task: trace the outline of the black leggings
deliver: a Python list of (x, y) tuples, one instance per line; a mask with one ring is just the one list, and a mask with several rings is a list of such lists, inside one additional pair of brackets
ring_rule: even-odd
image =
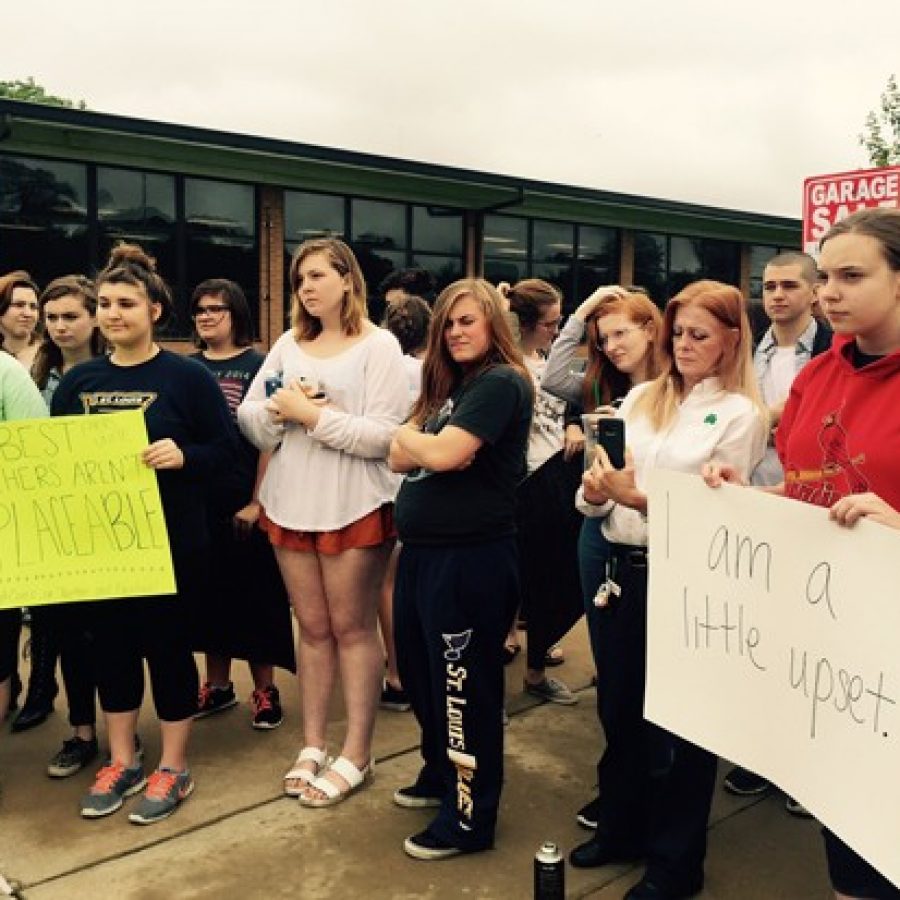
[(598, 833), (618, 845), (620, 849), (647, 856), (647, 874), (660, 885), (685, 886), (702, 882), (707, 843), (707, 824), (715, 783), (717, 759), (713, 754), (645, 720), (643, 710), (646, 681), (647, 565), (644, 549), (613, 544), (609, 547), (617, 562), (617, 579), (622, 595), (610, 598), (608, 605), (598, 610), (597, 644), (598, 710), (606, 738), (606, 747), (598, 766), (599, 794)]
[(0, 609), (0, 684), (17, 671), (17, 659), (19, 639), (21, 628), (21, 609), (16, 608), (12, 609)]
[(582, 463), (580, 455), (567, 462), (561, 450), (531, 474), (517, 489), (517, 534), (522, 600), (522, 615), (527, 623), (527, 666), (538, 671), (544, 669), (546, 652), (571, 629), (583, 613), (583, 601), (578, 569), (577, 548), (582, 517), (574, 505), (574, 495), (581, 481)]
[(94, 669), (94, 642), (89, 628), (91, 620), (90, 603), (61, 603), (61, 604), (31, 607), (32, 629), (41, 628), (46, 631), (48, 640), (54, 654), (58, 652), (61, 671), (69, 709), (69, 722), (74, 727), (95, 725), (96, 716), (95, 703), (96, 681)]
[(143, 660), (147, 660), (156, 711), (160, 720), (174, 722), (190, 718), (196, 712), (199, 683), (197, 670), (192, 651), (190, 630), (182, 596), (176, 595), (104, 601), (92, 604), (91, 632), (94, 643), (97, 684), (102, 709), (109, 714), (140, 709), (144, 691)]

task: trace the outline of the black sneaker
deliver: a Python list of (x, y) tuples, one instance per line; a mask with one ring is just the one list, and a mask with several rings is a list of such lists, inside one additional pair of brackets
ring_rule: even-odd
[(12, 720), (11, 730), (14, 734), (29, 730), (42, 724), (48, 719), (54, 708), (52, 702), (31, 703), (27, 701)]
[(271, 730), (281, 725), (283, 721), (283, 712), (280, 702), (280, 696), (277, 688), (273, 684), (261, 689), (252, 691), (251, 704), (253, 711), (253, 716), (251, 722), (252, 728), (260, 730)]
[(393, 802), (400, 807), (413, 809), (428, 808), (435, 808), (441, 805), (442, 799), (439, 792), (425, 788), (418, 781), (412, 785), (396, 790), (393, 795)]
[(61, 778), (70, 776), (79, 771), (98, 756), (98, 743), (96, 738), (85, 740), (75, 736), (63, 742), (62, 748), (51, 760), (48, 765), (47, 772), (50, 777)]
[(461, 848), (449, 843), (436, 836), (427, 829), (417, 834), (407, 838), (404, 842), (404, 851), (411, 857), (422, 860), (440, 860), (459, 855), (466, 851)]
[(233, 683), (229, 682), (226, 687), (219, 687), (207, 681), (200, 687), (197, 712), (193, 715), (196, 720), (218, 713), (236, 705), (238, 701), (234, 691)]
[(772, 789), (772, 785), (767, 779), (741, 767), (735, 767), (724, 777), (723, 786), (726, 791), (737, 796), (756, 796), (764, 794)]
[(394, 688), (390, 683), (385, 681), (381, 694), (379, 704), (381, 708), (401, 712), (405, 712), (411, 709), (411, 705), (408, 696), (403, 689)]
[(595, 830), (597, 829), (599, 814), (600, 802), (600, 798), (597, 797), (581, 808), (578, 812), (576, 816), (577, 823), (586, 829)]

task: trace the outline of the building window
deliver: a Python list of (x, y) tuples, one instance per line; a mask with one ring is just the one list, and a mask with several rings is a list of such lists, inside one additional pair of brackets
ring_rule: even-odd
[(292, 255), (294, 251), (303, 241), (315, 238), (328, 237), (343, 239), (345, 232), (345, 200), (342, 196), (291, 191), (286, 191), (284, 197), (284, 231), (286, 244), (289, 249), (288, 256)]
[(634, 264), (633, 283), (645, 289), (653, 300), (659, 305), (663, 305), (667, 292), (667, 284), (669, 260), (667, 239), (664, 235), (636, 232), (634, 236)]
[(173, 288), (176, 312), (164, 328), (164, 338), (186, 338), (191, 332), (187, 301), (195, 285), (208, 277), (225, 277), (237, 281), (245, 290), (255, 319), (257, 314), (259, 277), (256, 238), (255, 187), (110, 167), (0, 156), (0, 271), (26, 267), (42, 286), (60, 275), (76, 273), (90, 274), (104, 265), (111, 247), (122, 240), (139, 244), (157, 259), (160, 273)]
[(486, 215), (484, 219), (483, 234), (483, 267), (484, 277), (493, 284), (506, 281), (512, 284), (528, 276), (530, 271), (529, 234), (529, 220), (510, 216)]
[(463, 214), (457, 211), (385, 201), (292, 191), (285, 191), (285, 283), (289, 292), (288, 274), (291, 256), (303, 240), (318, 237), (333, 237), (346, 240), (356, 255), (366, 282), (370, 318), (380, 322), (385, 305), (378, 289), (383, 279), (394, 270), (415, 267), (426, 269), (434, 276), (437, 291), (464, 275), (463, 249), (464, 245)]
[(84, 272), (88, 269), (89, 250), (87, 166), (74, 163), (48, 161), (3, 155), (0, 159), (0, 272), (26, 268), (42, 288), (54, 278), (64, 274)]
[(484, 257), (484, 277), (495, 284), (501, 281), (515, 282), (528, 277), (540, 278), (558, 287), (564, 296), (564, 312), (569, 313), (599, 285), (617, 281), (619, 269), (619, 237), (617, 229), (544, 220), (534, 220), (502, 215), (486, 215), (484, 221), (483, 253)]
[(740, 247), (738, 243), (718, 240), (636, 232), (634, 236), (634, 283), (646, 289), (656, 303), (662, 306), (688, 284), (699, 279), (707, 278), (734, 285), (740, 284)]
[(284, 307), (285, 328), (289, 327), (291, 318), (290, 266), (293, 255), (297, 249), (304, 241), (319, 238), (334, 238), (343, 240), (346, 234), (347, 202), (344, 196), (294, 191), (284, 191), (284, 285), (286, 300)]
[(256, 236), (256, 192), (253, 186), (189, 178), (184, 178), (184, 216), (186, 236), (185, 287), (178, 309), (177, 336), (185, 336), (191, 331), (187, 305), (188, 299), (195, 286), (203, 280), (216, 277), (234, 280), (244, 289), (251, 311), (252, 322), (258, 321), (259, 303), (259, 265)]
[(439, 293), (444, 287), (466, 275), (463, 257), (464, 237), (464, 226), (463, 215), (457, 211), (421, 206), (412, 206), (412, 233), (410, 243), (412, 254), (410, 262), (411, 266), (429, 271), (435, 279), (435, 294)]
[(409, 248), (407, 220), (407, 208), (405, 204), (353, 198), (351, 202), (351, 246), (359, 263), (367, 285), (369, 313), (373, 320), (380, 321), (383, 315), (383, 298), (379, 297), (378, 286), (391, 271), (406, 268)]
[(545, 280), (559, 289), (567, 301), (573, 298), (575, 265), (575, 226), (569, 223), (565, 223), (533, 220), (532, 228), (531, 276)]
[[(113, 245), (123, 241), (137, 243), (157, 260), (159, 273), (177, 288), (178, 267), (176, 249), (176, 180), (174, 176), (103, 167), (97, 167), (97, 180), (98, 264), (103, 265)], [(180, 333), (170, 325), (168, 333)]]
[(413, 206), (413, 212), (411, 245), (415, 251), (425, 253), (436, 253), (451, 256), (463, 256), (463, 215), (457, 211), (421, 206)]
[(619, 279), (620, 265), (620, 234), (618, 230), (610, 227), (579, 225), (577, 229), (577, 256), (575, 302), (571, 304), (572, 308), (585, 299), (600, 285), (616, 283)]

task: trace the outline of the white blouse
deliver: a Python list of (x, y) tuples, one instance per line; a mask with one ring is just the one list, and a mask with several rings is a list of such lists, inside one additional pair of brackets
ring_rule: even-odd
[[(328, 531), (343, 528), (395, 498), (400, 478), (389, 470), (386, 459), (393, 434), (407, 414), (409, 403), (408, 377), (398, 341), (387, 330), (374, 328), (368, 335), (334, 357), (320, 358), (305, 353), (289, 330), (276, 341), (238, 409), (238, 421), (243, 434), (261, 451), (274, 451), (258, 494), (267, 517), (284, 528), (302, 531)], [(302, 377), (319, 386), (329, 400), (314, 429), (274, 423), (266, 408), (265, 382), (268, 372), (281, 372), (284, 385)]]
[[(679, 406), (671, 423), (661, 431), (655, 431), (645, 413), (634, 414), (635, 402), (649, 386), (649, 382), (633, 387), (618, 410), (618, 417), (626, 421), (626, 444), (634, 458), (636, 487), (645, 492), (649, 472), (656, 468), (698, 474), (705, 463), (712, 461), (733, 465), (746, 480), (763, 455), (766, 443), (767, 429), (762, 411), (745, 395), (723, 391), (717, 378), (709, 378), (696, 385)], [(647, 520), (638, 510), (610, 502), (597, 506), (584, 501), (583, 488), (579, 488), (575, 503), (585, 515), (604, 518), (602, 529), (608, 540), (615, 543), (647, 546)]]

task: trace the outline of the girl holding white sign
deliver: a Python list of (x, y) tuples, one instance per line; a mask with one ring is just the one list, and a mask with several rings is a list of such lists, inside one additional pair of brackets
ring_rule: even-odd
[[(785, 482), (769, 491), (830, 509), (831, 519), (850, 527), (863, 517), (900, 530), (900, 463), (897, 456), (900, 434), (897, 398), (900, 387), (900, 209), (870, 209), (853, 214), (832, 227), (821, 240), (819, 300), (835, 334), (832, 350), (811, 361), (795, 379), (776, 434), (776, 445), (785, 473)], [(830, 874), (836, 897), (898, 900), (900, 890), (826, 828), (825, 843)], [(745, 476), (728, 465), (717, 465), (705, 470), (706, 482), (715, 487), (723, 482), (746, 483)]]
[(707, 821), (716, 777), (716, 758), (707, 751), (650, 724), (643, 717), (646, 658), (647, 542), (647, 496), (644, 489), (648, 472), (655, 467), (697, 474), (710, 459), (729, 464), (747, 477), (763, 455), (767, 430), (751, 361), (752, 338), (742, 296), (736, 288), (713, 281), (700, 281), (687, 286), (666, 307), (661, 344), (664, 360), (662, 375), (631, 390), (617, 414), (626, 422), (629, 451), (624, 469), (614, 469), (601, 446), (590, 470), (585, 475), (579, 504), (586, 515), (603, 518), (602, 531), (612, 546), (606, 581), (608, 604), (599, 611), (603, 620), (597, 657), (599, 706), (607, 743), (599, 768), (599, 793), (596, 836), (571, 852), (573, 866), (588, 867), (641, 858), (648, 862), (644, 878), (627, 893), (628, 900), (673, 900), (694, 895), (703, 887)]

